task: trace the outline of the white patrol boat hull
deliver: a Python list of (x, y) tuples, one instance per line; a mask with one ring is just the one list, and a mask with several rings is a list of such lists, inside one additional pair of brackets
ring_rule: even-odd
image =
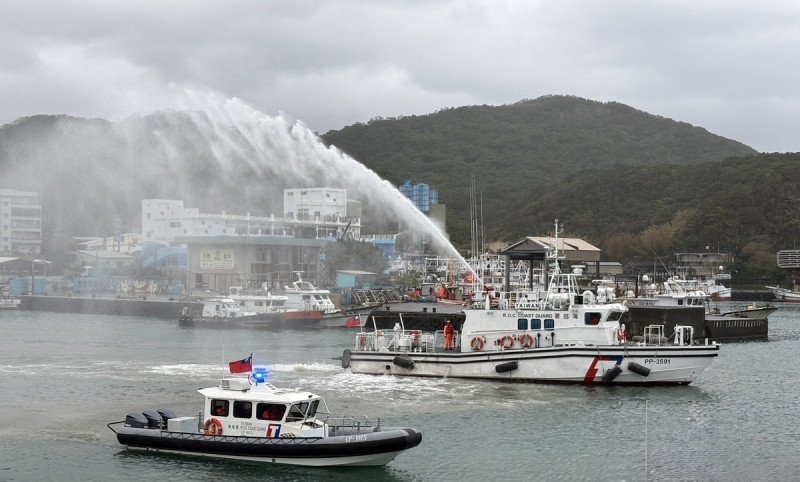
[(410, 376), (447, 377), (534, 382), (639, 385), (676, 385), (692, 383), (719, 353), (719, 346), (712, 343), (696, 344), (693, 338), (694, 330), (691, 326), (675, 326), (673, 333), (664, 334), (664, 325), (648, 325), (639, 336), (629, 337), (620, 321), (628, 307), (615, 302), (615, 293), (606, 286), (597, 286), (596, 292), (580, 289), (578, 284), (579, 270), (562, 274), (559, 266), (557, 221), (556, 236), (543, 264), (551, 273), (546, 287), (514, 292), (487, 290), (474, 293), (462, 325), (455, 328), (448, 319), (442, 329), (431, 333), (405, 329), (401, 316), (392, 331), (378, 330), (373, 321), (374, 331), (357, 333), (353, 349), (344, 349), (341, 359), (342, 366), (356, 373)]
[[(374, 374), (388, 374), (404, 376), (443, 377), (486, 379), (526, 382), (600, 384), (605, 383), (639, 385), (665, 385), (690, 384), (718, 355), (719, 345), (702, 346), (576, 346), (472, 352), (450, 352), (432, 353), (357, 351), (345, 350), (342, 359), (343, 367), (346, 363), (353, 373)], [(637, 364), (650, 370), (647, 375), (635, 372)], [(616, 370), (617, 366), (621, 371), (608, 380)]]

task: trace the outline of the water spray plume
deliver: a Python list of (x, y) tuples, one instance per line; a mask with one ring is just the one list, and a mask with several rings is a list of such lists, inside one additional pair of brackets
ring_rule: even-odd
[(450, 256), (469, 266), (438, 228), (390, 183), (356, 160), (334, 147), (329, 147), (303, 123), (287, 119), (284, 115), (270, 116), (256, 110), (237, 99), (225, 98), (218, 94), (172, 86), (173, 109), (132, 117), (119, 122), (61, 116), (38, 116), (19, 120), (7, 129), (19, 134), (0, 151), (7, 161), (4, 165), (4, 185), (42, 193), (43, 220), (54, 234), (53, 250), (72, 236), (111, 235), (111, 219), (120, 214), (131, 226), (140, 214), (141, 200), (147, 198), (182, 199), (188, 205), (213, 214), (223, 211), (267, 216), (278, 213), (283, 199), (283, 189), (325, 187), (346, 189), (349, 198), (363, 201), (366, 219), (401, 221), (412, 231), (425, 237), (440, 256)]

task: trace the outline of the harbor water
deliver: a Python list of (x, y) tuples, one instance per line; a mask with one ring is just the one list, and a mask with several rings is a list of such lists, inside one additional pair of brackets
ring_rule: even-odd
[[(341, 328), (269, 331), (265, 330), (183, 328), (173, 319), (22, 311), (0, 311), (0, 481), (132, 481), (151, 480), (270, 481), (337, 480), (404, 481), (560, 480), (800, 480), (800, 387), (797, 382), (797, 362), (800, 351), (800, 305), (776, 304), (781, 308), (770, 317), (770, 341), (724, 344), (718, 358), (692, 385), (677, 387), (632, 387), (522, 384), (452, 379), (424, 379), (349, 374), (334, 358), (353, 343), (355, 330)], [(253, 353), (254, 363), (267, 365), (273, 385), (299, 387), (323, 395), (333, 414), (379, 416), (383, 424), (418, 427), (424, 435), (421, 445), (402, 454), (384, 468), (306, 468), (126, 451), (105, 424), (124, 419), (126, 413), (168, 407), (180, 415), (195, 415), (201, 408), (200, 388), (214, 385), (227, 371), (227, 363)]]

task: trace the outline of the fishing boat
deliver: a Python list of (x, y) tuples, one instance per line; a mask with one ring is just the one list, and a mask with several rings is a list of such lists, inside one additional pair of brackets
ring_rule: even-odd
[(349, 327), (360, 326), (362, 321), (375, 306), (356, 307), (346, 310), (341, 310), (330, 298), (331, 294), (330, 290), (319, 288), (309, 281), (303, 280), (300, 272), (296, 272), (297, 280), (293, 282), (291, 286), (284, 286), (284, 293), (287, 298), (287, 307), (301, 311), (320, 311), (322, 315), (317, 325), (324, 327)]
[(275, 320), (270, 317), (265, 317), (254, 312), (243, 310), (233, 299), (226, 297), (215, 297), (202, 300), (202, 311), (194, 312), (188, 303), (183, 306), (179, 315), (179, 324), (183, 326), (194, 326), (228, 328), (233, 327), (267, 327)]
[(767, 304), (751, 304), (723, 310), (716, 306), (707, 312), (705, 316), (706, 328), (706, 334), (711, 339), (718, 340), (755, 340), (768, 338), (768, 316), (777, 310), (775, 306)]
[(229, 298), (236, 302), (241, 309), (246, 312), (255, 313), (259, 319), (272, 322), (272, 326), (277, 326), (289, 328), (315, 326), (319, 325), (323, 315), (322, 311), (314, 309), (296, 309), (287, 307), (288, 296), (271, 294), (267, 289), (255, 290), (249, 290), (236, 286), (231, 286), (228, 294)]
[(13, 296), (0, 296), (0, 309), (16, 309), (20, 308), (21, 302), (21, 298)]
[(401, 320), (392, 330), (363, 330), (356, 335), (354, 345), (343, 352), (340, 365), (354, 373), (408, 376), (447, 377), (559, 383), (654, 385), (688, 384), (695, 380), (719, 353), (719, 344), (695, 340), (693, 327), (680, 325), (668, 333), (662, 325), (649, 325), (639, 334), (629, 337), (619, 319), (629, 309), (609, 295), (598, 296), (590, 291), (579, 291), (577, 279), (582, 273), (561, 271), (559, 262), (558, 224), (556, 221), (555, 237), (545, 259), (551, 270), (546, 289), (508, 296), (495, 290), (479, 292), (465, 312), (463, 324), (455, 329), (450, 339), (442, 329), (431, 332), (405, 329)]
[(170, 409), (147, 410), (129, 413), (124, 420), (107, 424), (116, 435), (118, 442), (133, 450), (204, 456), (271, 463), (310, 466), (380, 466), (388, 463), (405, 450), (415, 447), (421, 442), (421, 433), (413, 428), (383, 426), (380, 419), (372, 422), (363, 416), (333, 417), (322, 397), (306, 391), (277, 388), (266, 381), (266, 369), (257, 369), (244, 376), (223, 377), (217, 386), (197, 390), (204, 398), (202, 411), (196, 415), (179, 417)]
[(800, 302), (800, 292), (793, 290), (780, 287), (776, 286), (766, 286), (773, 294), (774, 301), (787, 302)]

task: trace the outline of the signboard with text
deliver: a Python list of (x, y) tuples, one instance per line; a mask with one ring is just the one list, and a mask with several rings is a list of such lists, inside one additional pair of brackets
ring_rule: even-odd
[(235, 267), (234, 258), (234, 250), (230, 249), (202, 249), (200, 252), (200, 269), (232, 269)]

